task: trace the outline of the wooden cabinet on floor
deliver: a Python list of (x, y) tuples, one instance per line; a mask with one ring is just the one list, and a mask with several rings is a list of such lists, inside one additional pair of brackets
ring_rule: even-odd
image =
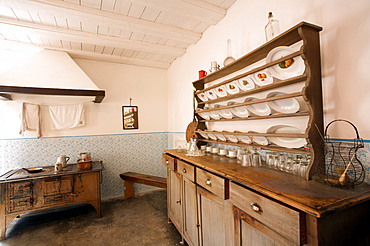
[(6, 228), (14, 218), (24, 213), (59, 206), (77, 203), (88, 203), (94, 206), (98, 215), (101, 216), (101, 205), (100, 187), (102, 166), (102, 162), (93, 162), (93, 166), (92, 170), (78, 171), (77, 165), (68, 165), (65, 171), (54, 173), (54, 167), (43, 167), (43, 172), (33, 174), (29, 174), (23, 169), (12, 170), (0, 177), (0, 239), (5, 239)]
[[(181, 198), (182, 206), (177, 208), (182, 227), (178, 230), (189, 245), (211, 246), (278, 245), (370, 245), (370, 236), (367, 225), (370, 218), (370, 186), (366, 184), (360, 185), (353, 189), (341, 189), (329, 186), (313, 180), (310, 181), (269, 169), (258, 167), (242, 167), (240, 164), (211, 155), (199, 157), (191, 157), (173, 150), (168, 150), (163, 155), (164, 163), (170, 158), (172, 163), (177, 163), (175, 172), (180, 176), (181, 184), (176, 183), (167, 187), (170, 195), (174, 188)], [(169, 216), (172, 221), (174, 211)], [(169, 173), (174, 172), (168, 167)]]

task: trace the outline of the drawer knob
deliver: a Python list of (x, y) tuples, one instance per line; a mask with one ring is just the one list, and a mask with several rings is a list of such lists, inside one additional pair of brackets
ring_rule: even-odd
[(183, 169), (183, 173), (186, 173), (187, 172), (185, 168)]
[(256, 203), (251, 203), (251, 206), (252, 210), (260, 214), (263, 212), (260, 206)]
[(211, 185), (211, 180), (207, 179), (206, 182), (207, 185)]
[(169, 164), (169, 161), (167, 160), (164, 162), (167, 164)]
[(179, 200), (175, 202), (178, 204), (181, 204), (181, 200)]

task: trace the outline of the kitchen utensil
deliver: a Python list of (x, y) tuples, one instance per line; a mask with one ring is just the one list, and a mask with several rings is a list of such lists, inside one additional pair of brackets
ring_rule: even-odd
[(58, 155), (57, 162), (57, 163), (61, 163), (63, 168), (67, 166), (67, 163), (69, 160), (71, 158), (64, 155), (60, 155), (59, 157)]

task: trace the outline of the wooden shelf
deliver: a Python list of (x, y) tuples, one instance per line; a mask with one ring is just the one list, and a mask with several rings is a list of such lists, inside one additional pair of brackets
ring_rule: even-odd
[[(319, 33), (323, 28), (306, 22), (301, 22), (273, 39), (219, 70), (193, 82), (193, 85), (196, 90), (194, 96), (198, 103), (198, 108), (204, 108), (205, 104), (212, 104), (252, 95), (262, 92), (280, 88), (282, 92), (287, 94), (266, 98), (261, 98), (257, 100), (233, 104), (216, 108), (200, 110), (195, 110), (195, 114), (199, 120), (197, 133), (205, 132), (207, 122), (211, 122), (215, 124), (219, 122), (274, 119), (290, 117), (298, 117), (302, 116), (307, 117), (307, 126), (304, 130), (304, 134), (292, 135), (287, 134), (281, 135), (273, 135), (265, 133), (258, 133), (262, 136), (269, 137), (273, 136), (288, 137), (305, 138), (307, 143), (307, 147), (295, 149), (293, 148), (286, 148), (271, 144), (264, 146), (253, 144), (249, 145), (239, 142), (223, 141), (219, 141), (207, 139), (200, 139), (200, 141), (214, 143), (232, 145), (241, 147), (250, 146), (268, 150), (310, 155), (311, 159), (306, 175), (306, 179), (311, 179), (316, 172), (316, 168), (324, 154), (322, 135), (324, 130), (323, 123), (322, 89), (321, 78), (320, 38)], [(299, 56), (303, 59), (306, 71), (302, 74), (283, 80), (275, 78), (273, 83), (245, 91), (212, 100), (202, 101), (198, 96), (199, 94), (218, 87), (268, 68), (288, 59)], [(233, 108), (291, 98), (297, 98), (301, 98), (307, 109), (292, 114), (276, 113), (266, 116), (253, 116), (246, 118), (240, 118), (236, 117), (230, 119), (222, 118), (218, 120), (211, 119), (207, 120), (200, 119), (197, 113)], [(268, 63), (252, 68), (248, 71), (243, 71), (236, 75), (235, 73), (266, 58), (269, 52), (275, 48), (281, 46), (291, 46), (294, 45), (300, 45), (300, 49), (290, 54)], [(292, 92), (286, 90), (287, 86), (296, 83), (303, 83), (300, 89)], [(218, 83), (205, 87), (205, 85), (212, 82)], [(230, 133), (236, 135), (241, 133)], [(233, 74), (232, 77), (225, 77)], [(291, 125), (294, 126), (293, 119)], [(222, 81), (218, 82), (220, 78)]]
[(94, 96), (95, 98), (94, 103), (101, 103), (105, 96), (105, 91), (103, 90), (89, 90), (71, 89), (49, 88), (31, 87), (9, 86), (5, 86), (1, 85), (0, 88), (0, 93), (5, 93), (10, 96), (9, 93), (24, 94), (48, 95), (65, 96)]

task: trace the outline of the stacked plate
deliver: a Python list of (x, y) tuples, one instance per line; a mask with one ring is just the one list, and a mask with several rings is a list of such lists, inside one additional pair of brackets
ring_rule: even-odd
[[(274, 110), (281, 113), (295, 113), (299, 111), (300, 107), (300, 105), (298, 101), (294, 98), (287, 98), (285, 99), (281, 99), (267, 102), (268, 106), (272, 108)], [(266, 98), (269, 98), (277, 96), (285, 95), (286, 93), (281, 92), (277, 91), (274, 91), (267, 94)]]
[(244, 91), (250, 90), (255, 88), (255, 84), (251, 75), (249, 75), (245, 77), (240, 79), (236, 82), (239, 82), (237, 83), (240, 89)]
[[(282, 147), (291, 148), (299, 148), (305, 146), (307, 143), (305, 138), (287, 137), (268, 137), (271, 142)], [(304, 134), (301, 130), (296, 127), (288, 125), (277, 125), (270, 127), (266, 132), (266, 133), (271, 134)]]
[[(246, 107), (247, 106), (242, 106), (238, 107), (230, 108), (230, 110), (236, 117), (245, 118), (249, 117), (249, 112)], [(233, 101), (229, 101), (227, 105), (228, 105), (228, 106), (237, 104), (237, 103)]]
[[(217, 110), (217, 111), (222, 118), (230, 119), (233, 118), (233, 114), (232, 114), (231, 110), (226, 108), (227, 109), (221, 109)], [(215, 104), (214, 107), (215, 108), (223, 107), (223, 105), (217, 104)]]
[[(255, 115), (260, 116), (267, 116), (271, 114), (271, 109), (267, 104), (267, 103), (262, 102), (264, 103), (258, 103), (247, 105), (246, 106), (248, 110), (249, 111)], [(246, 102), (251, 102), (257, 100), (258, 100), (258, 98), (252, 97), (248, 97), (243, 101)]]
[[(269, 142), (268, 141), (266, 137), (262, 136), (256, 136), (250, 135), (251, 140), (256, 143), (260, 145), (267, 146)], [(259, 132), (252, 131), (248, 131), (248, 133), (257, 133)]]

